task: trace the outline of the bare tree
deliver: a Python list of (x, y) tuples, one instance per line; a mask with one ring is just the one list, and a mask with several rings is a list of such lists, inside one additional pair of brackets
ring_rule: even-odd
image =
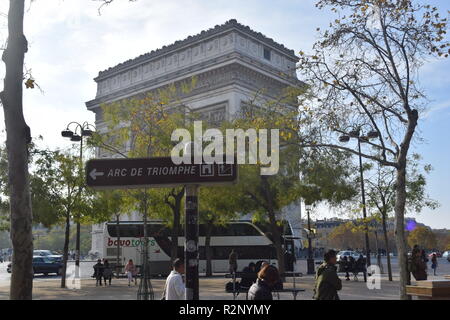
[[(395, 168), (395, 225), (396, 243), (399, 255), (400, 275), (400, 298), (407, 299), (406, 286), (408, 282), (407, 257), (404, 224), (405, 207), (407, 199), (406, 185), (407, 157), (416, 132), (419, 117), (426, 104), (425, 95), (418, 85), (418, 73), (427, 56), (434, 55), (441, 57), (448, 57), (450, 44), (446, 41), (447, 19), (441, 17), (437, 8), (422, 4), (412, 0), (321, 0), (316, 4), (320, 8), (328, 7), (339, 16), (326, 31), (321, 32), (321, 38), (314, 46), (314, 54), (308, 55), (301, 52), (300, 69), (315, 98), (315, 103), (302, 109), (300, 119), (302, 128), (300, 144), (305, 147), (334, 148), (347, 151), (387, 166)], [(362, 151), (341, 144), (350, 137), (359, 138), (363, 145)], [(366, 132), (365, 136), (359, 136), (361, 131)]]
[[(366, 180), (368, 200), (368, 206), (375, 207), (380, 215), (384, 237), (387, 259), (389, 280), (392, 281), (389, 241), (388, 237), (387, 222), (395, 206), (395, 194), (396, 196), (395, 186), (396, 180), (395, 169), (391, 167), (384, 167), (378, 164), (373, 175)], [(420, 155), (414, 154), (409, 160), (409, 165), (406, 185), (407, 199), (405, 207), (408, 212), (415, 213), (421, 212), (424, 207), (435, 209), (440, 206), (438, 202), (430, 198), (426, 191), (426, 179), (425, 174), (429, 173), (432, 169), (430, 165), (425, 165), (422, 171), (419, 165)]]

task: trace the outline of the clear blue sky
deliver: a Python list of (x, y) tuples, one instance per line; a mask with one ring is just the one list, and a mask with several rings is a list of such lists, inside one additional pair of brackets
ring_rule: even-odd
[[(94, 98), (96, 88), (93, 79), (100, 71), (124, 61), (212, 27), (233, 18), (297, 51), (308, 51), (315, 39), (317, 27), (325, 27), (333, 16), (315, 8), (313, 0), (207, 0), (140, 0), (131, 4), (124, 0), (117, 0), (111, 6), (104, 8), (100, 17), (97, 11), (98, 3), (90, 0), (65, 1), (54, 0), (50, 1), (36, 1), (29, 5), (26, 15), (25, 33), (29, 41), (29, 51), (26, 57), (26, 64), (44, 92), (25, 90), (25, 116), (31, 128), (33, 136), (43, 135), (46, 143), (52, 147), (69, 145), (58, 134), (68, 121), (94, 121), (93, 114), (85, 110), (84, 102)], [(417, 217), (419, 221), (436, 228), (450, 228), (450, 171), (449, 167), (450, 159), (450, 61), (430, 61), (424, 67), (421, 81), (430, 99), (430, 113), (420, 123), (421, 135), (426, 141), (415, 144), (414, 149), (424, 155), (424, 162), (432, 164), (435, 169), (429, 178), (429, 194), (441, 203), (441, 207), (433, 212), (426, 210)], [(3, 43), (6, 33), (6, 20), (1, 14), (7, 12), (7, 1), (2, 1), (0, 5), (0, 39)], [(430, 0), (444, 10), (450, 9), (450, 2), (445, 0)], [(3, 64), (0, 68), (0, 79), (4, 72)]]

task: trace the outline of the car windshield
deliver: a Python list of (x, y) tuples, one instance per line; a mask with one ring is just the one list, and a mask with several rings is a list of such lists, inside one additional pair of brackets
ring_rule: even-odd
[(49, 250), (35, 250), (34, 253), (41, 256), (45, 256), (52, 255), (52, 252)]

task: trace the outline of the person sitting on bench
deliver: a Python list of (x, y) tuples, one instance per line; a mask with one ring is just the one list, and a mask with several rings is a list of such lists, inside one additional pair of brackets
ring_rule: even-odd
[(255, 263), (251, 262), (248, 266), (243, 269), (241, 277), (240, 286), (242, 288), (250, 288), (256, 280), (257, 278), (256, 267)]

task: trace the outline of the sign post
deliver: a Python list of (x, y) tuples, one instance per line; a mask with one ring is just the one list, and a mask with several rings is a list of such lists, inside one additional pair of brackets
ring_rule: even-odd
[(199, 257), (198, 249), (199, 227), (198, 202), (198, 186), (194, 185), (186, 186), (185, 207), (185, 263), (186, 285), (186, 300), (199, 300), (199, 275), (198, 271)]
[(111, 159), (97, 159), (89, 160), (86, 165), (86, 180), (87, 186), (97, 189), (132, 188), (141, 188), (172, 187), (183, 185), (221, 185), (229, 183), (234, 183), (237, 179), (237, 167), (236, 162), (233, 164), (206, 163), (196, 164), (173, 164), (171, 157), (159, 157), (161, 158)]
[[(221, 163), (175, 164), (169, 156), (160, 158), (116, 159), (94, 159), (87, 162), (86, 167), (86, 185), (95, 189), (113, 189), (173, 187), (184, 185), (186, 190), (185, 203), (185, 253), (186, 290), (185, 295), (186, 300), (199, 300), (199, 275), (198, 271), (199, 259), (198, 243), (199, 233), (198, 192), (199, 186), (232, 184), (236, 182), (238, 177), (236, 158), (233, 164)], [(148, 262), (144, 261), (144, 272), (148, 274)], [(143, 275), (146, 281), (147, 275)]]

